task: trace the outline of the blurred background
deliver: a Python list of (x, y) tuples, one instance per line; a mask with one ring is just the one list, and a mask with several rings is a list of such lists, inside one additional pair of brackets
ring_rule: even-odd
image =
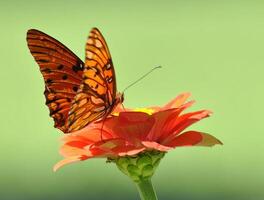
[(263, 88), (264, 58), (264, 2), (255, 0), (247, 1), (224, 0), (220, 1), (196, 0), (152, 1), (122, 1), (84, 0), (68, 1), (34, 0), (20, 1), (10, 0), (0, 2), (0, 17), (1, 25), (0, 52), (1, 62), (0, 71), (1, 108), (0, 173), (0, 200), (45, 200), (66, 200), (139, 199), (135, 186), (129, 179), (119, 172), (114, 164), (106, 164), (104, 159), (96, 159), (69, 165), (54, 173), (51, 167), (62, 158), (58, 152), (62, 133), (53, 127), (53, 120), (49, 117), (43, 93), (44, 85), (39, 69), (29, 52), (26, 42), (26, 31), (31, 28), (38, 29), (54, 37), (66, 45), (82, 59), (84, 59), (84, 48), (87, 35), (92, 27), (98, 27), (105, 36), (112, 55), (117, 77), (119, 92), (151, 68), (160, 65), (164, 67), (154, 72), (138, 84), (128, 90), (125, 95), (125, 107), (140, 107), (164, 104), (181, 92), (188, 91), (193, 94), (192, 98), (198, 101), (191, 110), (210, 109), (214, 111), (214, 115), (191, 128), (209, 133), (220, 139), (225, 145), (211, 148), (199, 147), (178, 148), (166, 155), (152, 180), (160, 200), (223, 200), (264, 200), (264, 170), (263, 143), (264, 139), (263, 120), (263, 108), (261, 104), (264, 100)]

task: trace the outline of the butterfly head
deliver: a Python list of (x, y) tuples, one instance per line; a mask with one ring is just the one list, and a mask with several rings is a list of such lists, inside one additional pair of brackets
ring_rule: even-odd
[(118, 92), (116, 95), (116, 104), (123, 103), (124, 99), (124, 93), (122, 93)]

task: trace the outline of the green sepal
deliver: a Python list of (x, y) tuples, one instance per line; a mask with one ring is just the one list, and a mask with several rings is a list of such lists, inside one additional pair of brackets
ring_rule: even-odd
[(160, 162), (160, 160), (164, 157), (165, 153), (166, 152), (154, 151), (146, 151), (133, 156), (126, 156), (114, 158), (108, 158), (108, 162), (114, 162), (120, 170), (121, 171), (128, 176), (135, 182), (141, 182), (147, 180), (149, 180), (153, 175)]

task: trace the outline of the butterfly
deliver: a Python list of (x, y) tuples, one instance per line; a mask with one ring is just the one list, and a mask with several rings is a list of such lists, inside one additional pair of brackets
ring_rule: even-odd
[(86, 43), (85, 52), (85, 63), (79, 58), (69, 49), (57, 40), (50, 36), (36, 29), (30, 29), (27, 33), (27, 44), (32, 55), (39, 66), (45, 82), (45, 89), (44, 94), (46, 98), (46, 104), (50, 111), (50, 115), (54, 120), (54, 126), (65, 133), (76, 131), (81, 129), (93, 122), (108, 117), (117, 105), (123, 102), (124, 98), (123, 93), (117, 92), (116, 79), (113, 63), (107, 44), (102, 34), (97, 28), (93, 28), (90, 32)]

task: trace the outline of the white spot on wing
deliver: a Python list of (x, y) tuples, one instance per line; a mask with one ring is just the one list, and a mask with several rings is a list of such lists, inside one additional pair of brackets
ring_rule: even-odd
[(91, 102), (97, 105), (98, 104), (104, 104), (104, 102), (101, 98), (97, 98), (93, 96), (91, 96)]
[(109, 62), (106, 66), (106, 68), (108, 71), (111, 67), (111, 64)]
[(87, 51), (87, 58), (92, 59), (93, 57), (93, 53), (89, 51)]
[(95, 40), (95, 46), (98, 48), (102, 48), (102, 44), (99, 40)]
[(99, 112), (105, 110), (105, 106), (100, 106), (102, 107), (98, 107), (92, 110), (95, 112)]
[(93, 41), (90, 37), (87, 42), (89, 44), (93, 44)]

